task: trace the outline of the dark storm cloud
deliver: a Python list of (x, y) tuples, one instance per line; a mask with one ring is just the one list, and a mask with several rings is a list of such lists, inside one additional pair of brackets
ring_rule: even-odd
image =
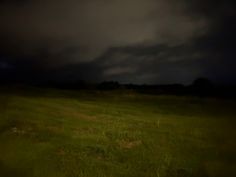
[[(236, 56), (235, 52), (236, 48), (236, 37), (235, 33), (236, 29), (235, 1), (190, 1), (191, 3), (188, 2), (188, 7), (185, 12), (194, 18), (198, 18), (200, 17), (206, 20), (208, 24), (207, 32), (201, 36), (196, 36), (192, 39), (181, 45), (170, 47), (167, 45), (154, 45), (147, 47), (143, 46), (135, 47), (128, 47), (124, 49), (126, 56), (132, 55), (132, 58), (136, 58), (136, 60), (129, 63), (123, 64), (126, 66), (132, 66), (137, 69), (131, 69), (132, 73), (125, 72), (126, 75), (130, 74), (130, 77), (137, 82), (158, 83), (180, 82), (185, 83), (190, 83), (194, 78), (202, 76), (208, 77), (216, 82), (227, 83), (236, 83), (236, 73), (235, 69), (236, 63)], [(112, 71), (109, 67), (107, 74), (116, 74), (116, 78), (119, 80), (123, 80), (122, 71), (118, 72), (110, 72)], [(132, 64), (137, 62), (137, 58), (139, 58), (139, 64)], [(126, 60), (131, 62), (131, 59)], [(114, 71), (117, 71), (115, 66)], [(117, 68), (122, 68), (121, 66)], [(142, 66), (137, 68), (137, 66)]]
[(42, 79), (70, 80), (82, 79), (94, 81), (111, 79), (123, 82), (154, 83), (181, 82), (188, 83), (196, 77), (205, 76), (221, 81), (230, 76), (232, 81), (236, 76), (231, 64), (235, 64), (235, 26), (233, 22), (236, 16), (234, 11), (235, 5), (234, 1), (190, 0), (108, 0), (37, 0), (33, 1), (27, 0), (18, 1), (12, 0), (1, 0), (0, 5), (0, 51), (1, 73), (12, 77), (16, 76), (26, 79), (30, 73), (29, 79), (43, 80)]
[[(102, 68), (104, 78), (114, 79), (122, 82), (128, 82), (131, 80), (136, 83), (163, 83), (163, 84), (180, 82), (184, 83), (188, 83), (192, 81), (192, 79), (198, 77), (202, 73), (201, 66), (202, 57), (205, 57), (205, 53), (201, 53), (201, 51), (197, 51), (193, 49), (193, 45), (187, 44), (189, 45), (184, 44), (176, 46), (170, 46), (159, 44), (149, 46), (144, 46), (140, 45), (136, 46), (120, 47), (112, 48), (100, 58), (97, 61), (97, 66), (99, 63)], [(126, 78), (123, 78), (125, 74)]]
[(235, 35), (236, 27), (236, 10), (235, 12), (236, 6), (236, 2), (232, 0), (219, 1), (219, 0), (215, 1), (210, 0), (206, 1), (194, 1), (195, 11), (197, 15), (205, 16), (208, 20), (210, 25), (209, 26), (209, 30), (207, 35), (201, 37), (195, 40), (195, 44), (198, 49), (207, 53), (207, 57), (204, 62), (205, 74), (213, 79), (223, 82), (230, 83), (236, 83), (236, 73), (235, 69), (236, 63), (236, 53), (235, 55), (236, 47), (236, 33)]

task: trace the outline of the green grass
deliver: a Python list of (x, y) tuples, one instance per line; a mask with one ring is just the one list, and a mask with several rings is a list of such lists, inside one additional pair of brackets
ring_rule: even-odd
[(97, 91), (63, 91), (47, 89), (29, 89), (14, 94), (9, 91), (1, 90), (0, 99), (0, 176), (5, 177), (219, 177), (236, 177), (236, 132), (235, 127), (236, 103), (231, 100), (220, 100), (208, 98), (166, 96), (158, 96), (144, 95), (126, 91), (101, 92)]

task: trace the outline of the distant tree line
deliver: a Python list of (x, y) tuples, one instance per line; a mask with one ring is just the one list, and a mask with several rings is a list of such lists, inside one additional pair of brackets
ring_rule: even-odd
[(149, 85), (145, 84), (141, 85), (135, 84), (120, 84), (119, 82), (115, 81), (105, 81), (97, 84), (84, 81), (85, 80), (79, 80), (75, 82), (57, 82), (53, 81), (45, 83), (38, 84), (35, 86), (46, 87), (57, 88), (62, 89), (85, 90), (99, 90), (103, 91), (116, 90), (130, 90), (141, 93), (148, 94), (159, 94), (182, 95), (192, 95), (205, 97), (206, 96), (216, 96), (225, 97), (236, 98), (236, 85), (219, 85), (215, 84), (208, 79), (203, 77), (194, 80), (193, 83), (187, 86), (180, 84), (153, 85)]

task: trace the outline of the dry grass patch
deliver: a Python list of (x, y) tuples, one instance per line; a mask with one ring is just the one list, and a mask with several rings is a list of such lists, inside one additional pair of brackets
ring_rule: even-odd
[(130, 141), (126, 140), (122, 139), (124, 140), (119, 140), (118, 143), (119, 147), (123, 149), (131, 149), (138, 146), (142, 144), (142, 141), (140, 140)]

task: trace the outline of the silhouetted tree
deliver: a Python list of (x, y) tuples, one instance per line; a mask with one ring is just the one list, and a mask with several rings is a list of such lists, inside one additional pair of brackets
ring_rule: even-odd
[(98, 85), (98, 88), (102, 90), (112, 90), (120, 88), (120, 84), (118, 82), (114, 81), (104, 81), (106, 82), (102, 82), (102, 83)]
[(213, 84), (208, 78), (200, 77), (201, 78), (197, 78), (196, 81), (195, 79), (192, 85), (197, 88), (209, 88), (213, 86)]
[(209, 96), (214, 95), (215, 90), (213, 86), (213, 84), (208, 78), (200, 77), (202, 78), (197, 78), (190, 87), (190, 90), (192, 94), (202, 96)]

